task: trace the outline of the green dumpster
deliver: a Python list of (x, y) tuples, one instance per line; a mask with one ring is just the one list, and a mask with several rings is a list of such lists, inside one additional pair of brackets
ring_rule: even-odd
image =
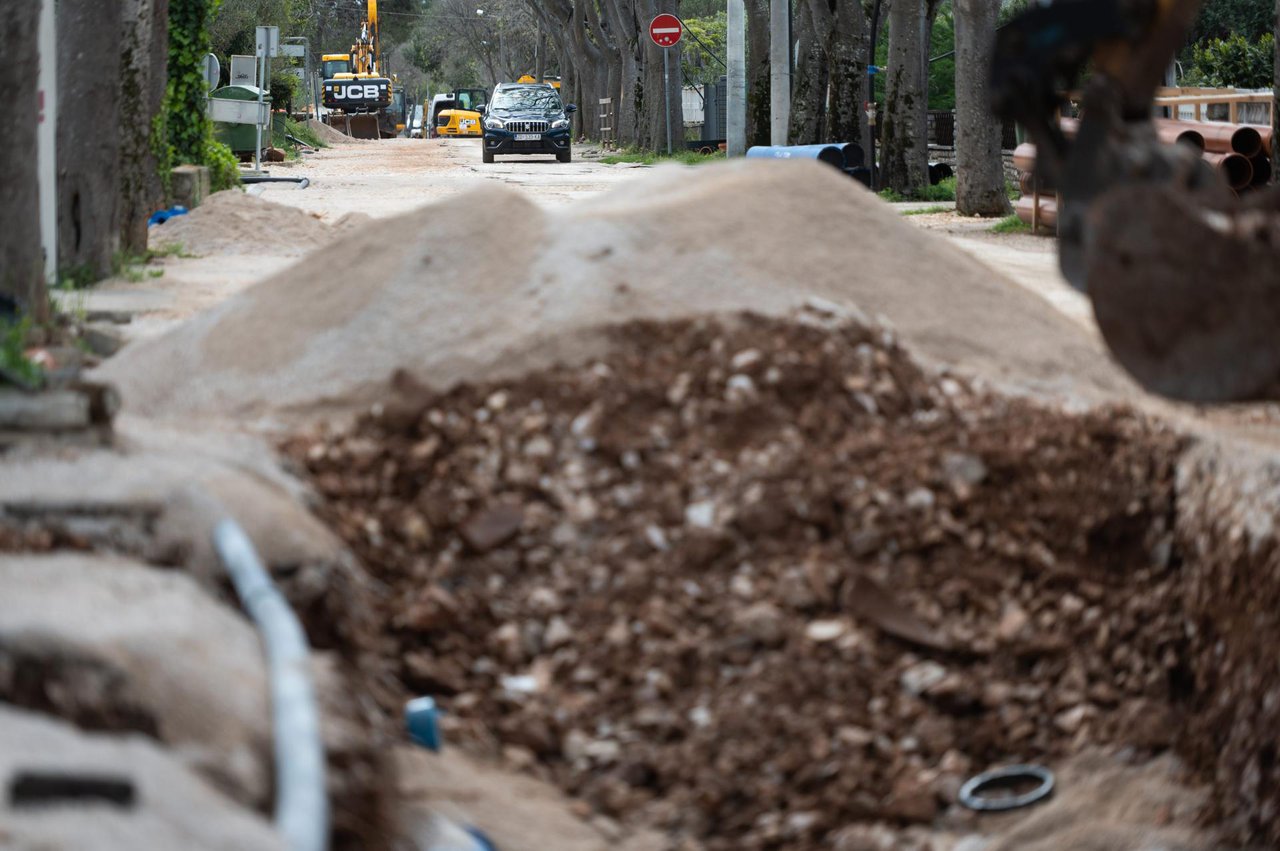
[[(226, 144), (236, 153), (253, 154), (257, 140), (256, 120), (264, 123), (262, 142), (264, 147), (270, 144), (270, 125), (258, 110), (259, 88), (245, 85), (230, 85), (210, 92), (210, 110), (214, 123), (215, 138)], [(271, 99), (269, 94), (264, 94), (262, 111), (265, 115), (270, 116)]]

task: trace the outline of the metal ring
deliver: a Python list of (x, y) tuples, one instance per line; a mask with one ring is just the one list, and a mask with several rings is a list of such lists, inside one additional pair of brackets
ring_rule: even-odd
[[(1053, 792), (1055, 781), (1053, 773), (1044, 767), (1036, 765), (1014, 765), (985, 772), (969, 779), (960, 789), (958, 800), (963, 806), (976, 811), (998, 812), (1012, 810), (1028, 806), (1049, 797)], [(1040, 785), (1024, 794), (1006, 798), (986, 798), (978, 796), (980, 791), (992, 785), (1018, 779), (1037, 780)]]

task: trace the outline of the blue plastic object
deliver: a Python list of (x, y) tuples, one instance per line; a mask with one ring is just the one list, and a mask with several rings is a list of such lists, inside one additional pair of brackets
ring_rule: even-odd
[(840, 146), (835, 144), (817, 144), (815, 145), (785, 146), (754, 146), (748, 149), (746, 156), (750, 158), (793, 159), (816, 159), (841, 169), (845, 169), (845, 156)]
[(442, 743), (439, 725), (439, 709), (432, 697), (420, 697), (409, 701), (405, 707), (405, 723), (411, 738), (414, 742), (434, 752), (440, 752)]
[(171, 208), (153, 213), (148, 220), (149, 227), (164, 223), (172, 218), (188, 214), (188, 210), (183, 206), (177, 205)]

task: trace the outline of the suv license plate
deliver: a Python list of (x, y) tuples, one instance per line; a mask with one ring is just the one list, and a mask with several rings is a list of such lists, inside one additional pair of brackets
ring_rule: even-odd
[(515, 135), (515, 141), (541, 141), (541, 134), (537, 133), (519, 133)]

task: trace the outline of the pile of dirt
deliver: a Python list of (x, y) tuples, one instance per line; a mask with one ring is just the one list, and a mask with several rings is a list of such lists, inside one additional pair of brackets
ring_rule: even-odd
[(351, 138), (321, 121), (314, 119), (308, 119), (307, 123), (307, 127), (314, 132), (321, 142), (330, 145), (347, 144), (353, 141)]
[(311, 250), (327, 241), (331, 233), (330, 228), (313, 215), (293, 207), (277, 204), (249, 195), (238, 189), (230, 189), (214, 194), (187, 215), (173, 218), (152, 230), (150, 236), (153, 246), (160, 248), (173, 247), (198, 256), (221, 254), (300, 254)]
[(1132, 388), (1091, 338), (1040, 300), (943, 240), (912, 227), (865, 189), (818, 164), (751, 160), (655, 174), (563, 211), (544, 211), (516, 190), (494, 186), (353, 232), (165, 336), (132, 345), (104, 367), (103, 375), (119, 385), (128, 410), (155, 416), (308, 419), (357, 410), (375, 400), (395, 368), (411, 369), (437, 390), (461, 381), (508, 377), (559, 362), (579, 364), (608, 350), (607, 325), (638, 319), (674, 319), (746, 310), (779, 316), (815, 298), (891, 321), (917, 355), (1022, 388), (1088, 396), (1127, 394)]
[(551, 779), (607, 816), (653, 825), (706, 849), (830, 847), (843, 830), (861, 822), (930, 823), (948, 811), (965, 776), (999, 762), (1058, 758), (1095, 743), (1121, 743), (1151, 752), (1169, 747), (1177, 734), (1185, 664), (1172, 543), (1174, 462), (1182, 439), (1131, 412), (1107, 408), (1075, 415), (983, 392), (962, 379), (930, 375), (910, 359), (888, 333), (809, 311), (795, 321), (757, 316), (627, 324), (606, 329), (613, 345), (602, 359), (436, 394), (402, 374), (398, 394), (345, 433), (301, 435), (284, 446), (324, 498), (319, 513), (394, 592), (385, 617), (389, 653), (406, 687), (441, 699), (456, 735)]

